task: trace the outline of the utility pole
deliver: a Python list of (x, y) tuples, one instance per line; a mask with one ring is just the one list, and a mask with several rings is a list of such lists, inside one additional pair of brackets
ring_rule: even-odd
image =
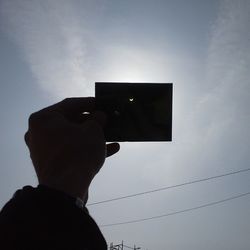
[(122, 243), (117, 245), (115, 245), (112, 243), (110, 243), (110, 250), (123, 250), (123, 245), (124, 247), (123, 242), (122, 240)]
[(136, 245), (133, 246), (135, 247), (131, 247), (124, 244), (122, 240), (122, 243), (120, 244), (115, 245), (112, 243), (110, 243), (110, 248), (108, 249), (113, 250), (124, 250), (124, 248), (130, 249), (133, 250), (137, 250), (141, 249), (140, 247), (136, 247)]

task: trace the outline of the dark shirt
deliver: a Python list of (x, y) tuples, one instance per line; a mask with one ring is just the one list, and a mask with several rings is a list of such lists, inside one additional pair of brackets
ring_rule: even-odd
[(81, 207), (76, 205), (76, 199), (67, 195), (63, 192), (52, 189), (40, 184), (36, 189), (30, 186), (25, 186), (22, 190), (18, 190), (13, 197), (3, 208), (0, 213), (0, 249), (23, 250), (36, 249), (88, 250), (106, 250), (107, 246), (106, 242), (100, 230), (95, 222), (90, 216), (86, 207)]

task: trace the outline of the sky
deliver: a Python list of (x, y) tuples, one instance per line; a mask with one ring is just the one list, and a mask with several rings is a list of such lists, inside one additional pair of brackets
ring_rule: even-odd
[[(146, 0), (39, 0), (0, 0), (0, 113), (1, 117), (0, 130), (0, 208), (8, 201), (16, 190), (26, 185), (37, 186), (37, 181), (23, 137), (27, 127), (27, 119), (31, 113), (70, 96), (94, 96), (94, 83), (98, 81), (143, 82), (172, 82), (174, 90), (173, 97), (173, 141), (157, 143), (121, 143), (121, 151), (111, 158), (107, 159), (102, 169), (94, 180), (90, 189), (89, 203), (169, 186), (249, 168), (250, 158), (250, 135), (249, 131), (250, 115), (250, 82), (249, 78), (250, 60), (250, 0), (156, 0), (152, 1)], [(250, 196), (245, 196), (240, 198), (192, 211), (142, 222), (100, 228), (108, 243), (120, 244), (123, 239), (127, 246), (137, 245), (142, 249), (177, 250), (183, 249), (246, 250), (250, 248)], [(103, 225), (151, 217), (183, 210), (214, 202), (250, 192), (250, 172), (246, 171), (229, 176), (112, 202), (89, 206), (89, 211), (99, 225)]]

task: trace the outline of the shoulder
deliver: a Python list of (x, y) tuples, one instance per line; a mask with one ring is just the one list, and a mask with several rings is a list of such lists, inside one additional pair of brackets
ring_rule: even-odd
[(100, 230), (95, 222), (88, 213), (85, 207), (80, 208), (76, 203), (77, 202), (74, 198), (70, 197), (59, 191), (44, 187), (38, 186), (36, 189), (30, 186), (26, 186), (22, 189), (17, 191), (9, 202), (5, 205), (0, 213), (0, 230), (3, 231), (6, 236), (13, 239), (24, 240), (35, 243), (40, 242), (40, 244), (47, 242), (52, 242), (49, 244), (55, 244), (54, 249), (59, 245), (60, 247), (65, 246), (70, 247), (67, 249), (85, 249), (83, 248), (74, 248), (73, 245), (76, 247), (84, 245), (86, 250), (91, 249), (107, 249), (106, 242)]

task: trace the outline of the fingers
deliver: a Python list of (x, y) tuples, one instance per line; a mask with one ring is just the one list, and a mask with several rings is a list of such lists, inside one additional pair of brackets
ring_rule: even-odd
[(27, 131), (24, 136), (24, 139), (27, 146), (29, 146), (29, 132)]
[(46, 122), (51, 118), (58, 118), (58, 116), (65, 117), (70, 121), (76, 121), (76, 122), (85, 120), (89, 116), (84, 114), (84, 112), (89, 113), (89, 112), (93, 112), (95, 108), (95, 98), (93, 97), (78, 97), (74, 98), (67, 98), (62, 101), (41, 110), (32, 114), (31, 115), (29, 119), (29, 126), (32, 125), (37, 125), (35, 124), (41, 125)]
[(102, 127), (104, 127), (106, 123), (107, 118), (105, 114), (106, 113), (104, 113), (100, 111), (95, 111), (92, 113), (88, 113), (80, 114), (70, 117), (70, 118), (68, 117), (71, 122), (76, 122), (74, 123), (82, 124), (87, 121), (92, 120), (96, 121)]
[(67, 98), (60, 102), (48, 107), (42, 110), (47, 111), (55, 111), (59, 112), (64, 115), (71, 115), (80, 114), (84, 112), (90, 112), (94, 110), (95, 108), (95, 98), (93, 97), (76, 97), (72, 98)]
[(120, 146), (119, 143), (109, 143), (111, 144), (107, 144), (106, 147), (106, 157), (112, 156), (112, 155), (116, 153), (120, 150)]
[(96, 111), (92, 113), (89, 117), (89, 119), (94, 120), (100, 124), (102, 128), (103, 127), (105, 126), (107, 121), (107, 117), (106, 117), (105, 113), (104, 113), (100, 111)]
[(91, 97), (83, 98), (67, 98), (60, 102), (48, 107), (41, 110), (30, 115), (29, 120), (29, 128), (34, 127), (39, 127), (53, 120), (54, 123), (58, 122), (64, 122), (68, 121), (76, 123), (81, 124), (89, 120), (94, 120), (99, 123), (101, 127), (105, 126), (106, 122), (106, 116), (103, 112), (99, 111), (95, 111), (95, 98)]

